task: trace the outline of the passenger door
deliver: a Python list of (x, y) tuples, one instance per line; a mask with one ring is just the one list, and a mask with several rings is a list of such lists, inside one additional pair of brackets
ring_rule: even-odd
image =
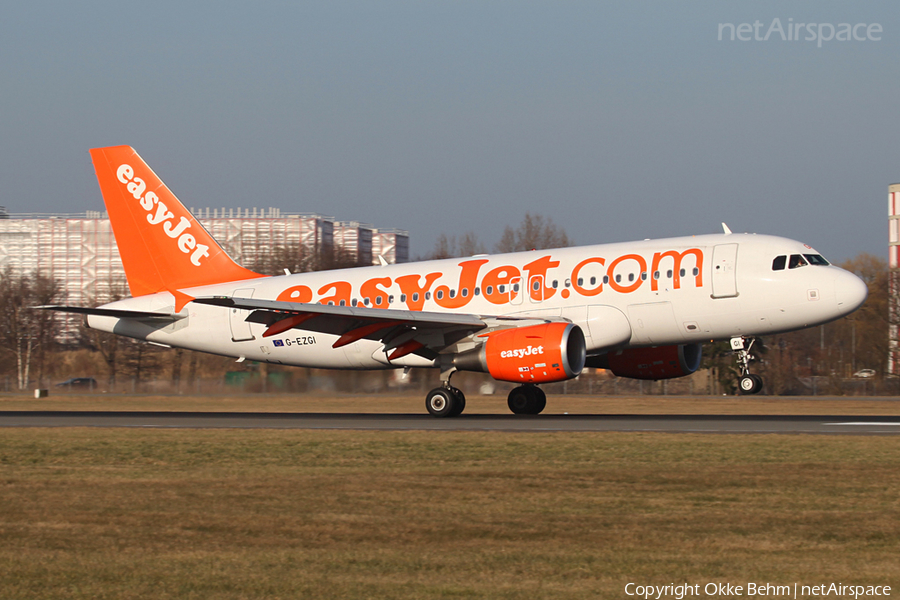
[(736, 297), (738, 293), (736, 285), (736, 260), (738, 249), (738, 244), (735, 243), (731, 244), (722, 244), (714, 246), (712, 264), (712, 298), (718, 298)]

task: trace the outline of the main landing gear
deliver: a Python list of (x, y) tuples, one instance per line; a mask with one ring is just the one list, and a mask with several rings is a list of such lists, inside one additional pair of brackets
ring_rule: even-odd
[(508, 405), (511, 411), (516, 414), (524, 414), (537, 415), (546, 407), (546, 396), (543, 390), (532, 384), (526, 384), (515, 388), (508, 394)]
[[(432, 416), (442, 418), (459, 416), (466, 407), (466, 400), (462, 391), (450, 385), (450, 378), (456, 369), (451, 368), (441, 372), (441, 386), (430, 391), (426, 397), (426, 408)], [(515, 388), (508, 394), (508, 405), (512, 413), (536, 415), (542, 412), (546, 405), (546, 395), (540, 388), (532, 384), (525, 384)]]
[(738, 384), (741, 394), (750, 395), (758, 393), (762, 389), (763, 383), (762, 378), (757, 375), (750, 373), (749, 364), (753, 358), (750, 351), (756, 339), (749, 338), (749, 342), (742, 336), (738, 336), (731, 339), (731, 346), (736, 358), (741, 375), (739, 379)]
[(427, 409), (432, 416), (443, 418), (444, 417), (454, 417), (460, 415), (465, 408), (466, 402), (463, 391), (448, 385), (431, 390), (426, 397), (426, 405)]
[(441, 418), (458, 416), (462, 413), (466, 405), (466, 400), (462, 391), (450, 385), (450, 379), (456, 368), (452, 366), (441, 370), (441, 386), (430, 391), (426, 397), (426, 407), (428, 411), (432, 416)]

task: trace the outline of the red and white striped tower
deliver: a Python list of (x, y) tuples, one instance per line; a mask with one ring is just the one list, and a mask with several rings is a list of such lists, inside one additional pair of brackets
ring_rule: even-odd
[(900, 375), (900, 321), (900, 184), (891, 184), (889, 188), (889, 266), (890, 270), (889, 277), (889, 355), (887, 371), (891, 375)]

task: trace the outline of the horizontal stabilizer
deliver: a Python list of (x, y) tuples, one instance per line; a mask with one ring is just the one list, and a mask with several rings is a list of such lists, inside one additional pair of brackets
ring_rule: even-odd
[(125, 319), (176, 321), (186, 317), (182, 315), (175, 313), (164, 313), (145, 311), (114, 309), (95, 308), (53, 305), (46, 305), (42, 306), (37, 306), (32, 308), (38, 309), (89, 315), (104, 316)]

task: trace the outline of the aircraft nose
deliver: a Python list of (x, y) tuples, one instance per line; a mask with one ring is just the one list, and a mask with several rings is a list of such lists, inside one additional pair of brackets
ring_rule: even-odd
[(854, 311), (862, 305), (866, 299), (868, 294), (868, 289), (864, 281), (854, 274), (847, 271), (841, 271), (837, 276), (835, 280), (835, 294), (838, 306), (843, 314), (848, 314)]

